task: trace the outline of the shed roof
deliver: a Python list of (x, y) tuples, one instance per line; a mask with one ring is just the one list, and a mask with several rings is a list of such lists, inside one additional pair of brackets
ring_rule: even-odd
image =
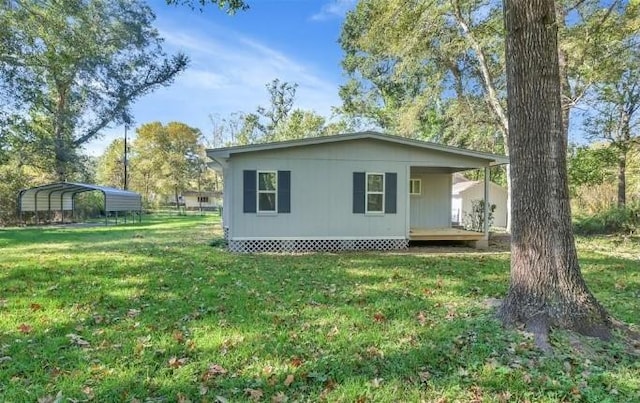
[(114, 188), (88, 184), (68, 182), (57, 182), (21, 190), (19, 193), (19, 207), (21, 211), (73, 210), (73, 198), (75, 194), (92, 191), (98, 191), (102, 192), (105, 198), (105, 211), (137, 211), (142, 210), (141, 196), (138, 193)]
[(452, 154), (460, 155), (482, 159), (490, 161), (490, 165), (498, 165), (510, 163), (507, 156), (470, 150), (419, 140), (371, 131), (359, 132), (284, 141), (227, 147), (212, 149), (207, 149), (207, 154), (211, 159), (220, 158), (228, 158), (234, 154), (255, 152), (262, 151), (330, 143), (363, 139), (371, 139), (425, 149), (439, 151)]

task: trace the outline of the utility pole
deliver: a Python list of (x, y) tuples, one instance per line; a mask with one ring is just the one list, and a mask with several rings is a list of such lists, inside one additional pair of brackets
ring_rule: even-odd
[(129, 124), (125, 123), (124, 130), (124, 180), (124, 184), (123, 189), (126, 190), (128, 189), (128, 152), (127, 137), (127, 133), (128, 125)]

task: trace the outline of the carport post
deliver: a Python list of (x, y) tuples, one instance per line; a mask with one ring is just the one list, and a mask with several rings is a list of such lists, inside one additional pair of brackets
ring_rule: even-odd
[(51, 213), (51, 197), (52, 193), (51, 190), (48, 194), (48, 218), (50, 222), (52, 222)]
[(60, 197), (61, 216), (61, 223), (64, 224), (64, 209), (63, 198), (64, 194), (62, 191)]
[(34, 200), (34, 206), (36, 225), (40, 224), (39, 223), (38, 208), (38, 194), (39, 190), (37, 190), (35, 191)]
[(22, 206), (22, 196), (24, 192), (24, 190), (19, 191), (17, 207), (18, 209), (17, 213), (19, 213), (20, 220), (24, 226), (24, 218)]

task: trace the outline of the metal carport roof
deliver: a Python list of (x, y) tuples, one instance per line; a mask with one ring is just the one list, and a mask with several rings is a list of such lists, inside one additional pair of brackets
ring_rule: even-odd
[(88, 184), (68, 182), (58, 182), (21, 190), (18, 197), (18, 207), (21, 212), (58, 211), (72, 211), (74, 206), (74, 198), (76, 194), (92, 191), (100, 191), (104, 196), (104, 208), (106, 212), (129, 211), (142, 211), (142, 204), (140, 194), (133, 192), (119, 189)]

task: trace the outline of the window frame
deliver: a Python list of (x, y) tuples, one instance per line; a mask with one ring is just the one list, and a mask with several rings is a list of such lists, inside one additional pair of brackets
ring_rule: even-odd
[[(421, 179), (419, 178), (410, 178), (409, 183), (409, 195), (414, 196), (420, 196), (422, 193)], [(412, 185), (417, 182), (419, 191), (417, 192), (413, 191), (415, 190)]]
[[(268, 214), (266, 215), (278, 214), (278, 171), (270, 170), (256, 170), (256, 213), (259, 214)], [(260, 190), (260, 174), (273, 174), (275, 177), (275, 183), (274, 190)], [(269, 194), (273, 192), (275, 199), (275, 204), (273, 210), (261, 210), (260, 205), (260, 194)]]
[[(385, 190), (386, 182), (385, 173), (373, 172), (365, 172), (365, 214), (376, 215), (380, 215), (385, 214)], [(375, 195), (382, 195), (381, 210), (377, 210), (371, 211), (369, 209), (369, 202), (368, 204), (370, 194)], [(382, 180), (382, 189), (379, 191), (369, 191), (369, 176), (375, 176), (381, 176)]]

